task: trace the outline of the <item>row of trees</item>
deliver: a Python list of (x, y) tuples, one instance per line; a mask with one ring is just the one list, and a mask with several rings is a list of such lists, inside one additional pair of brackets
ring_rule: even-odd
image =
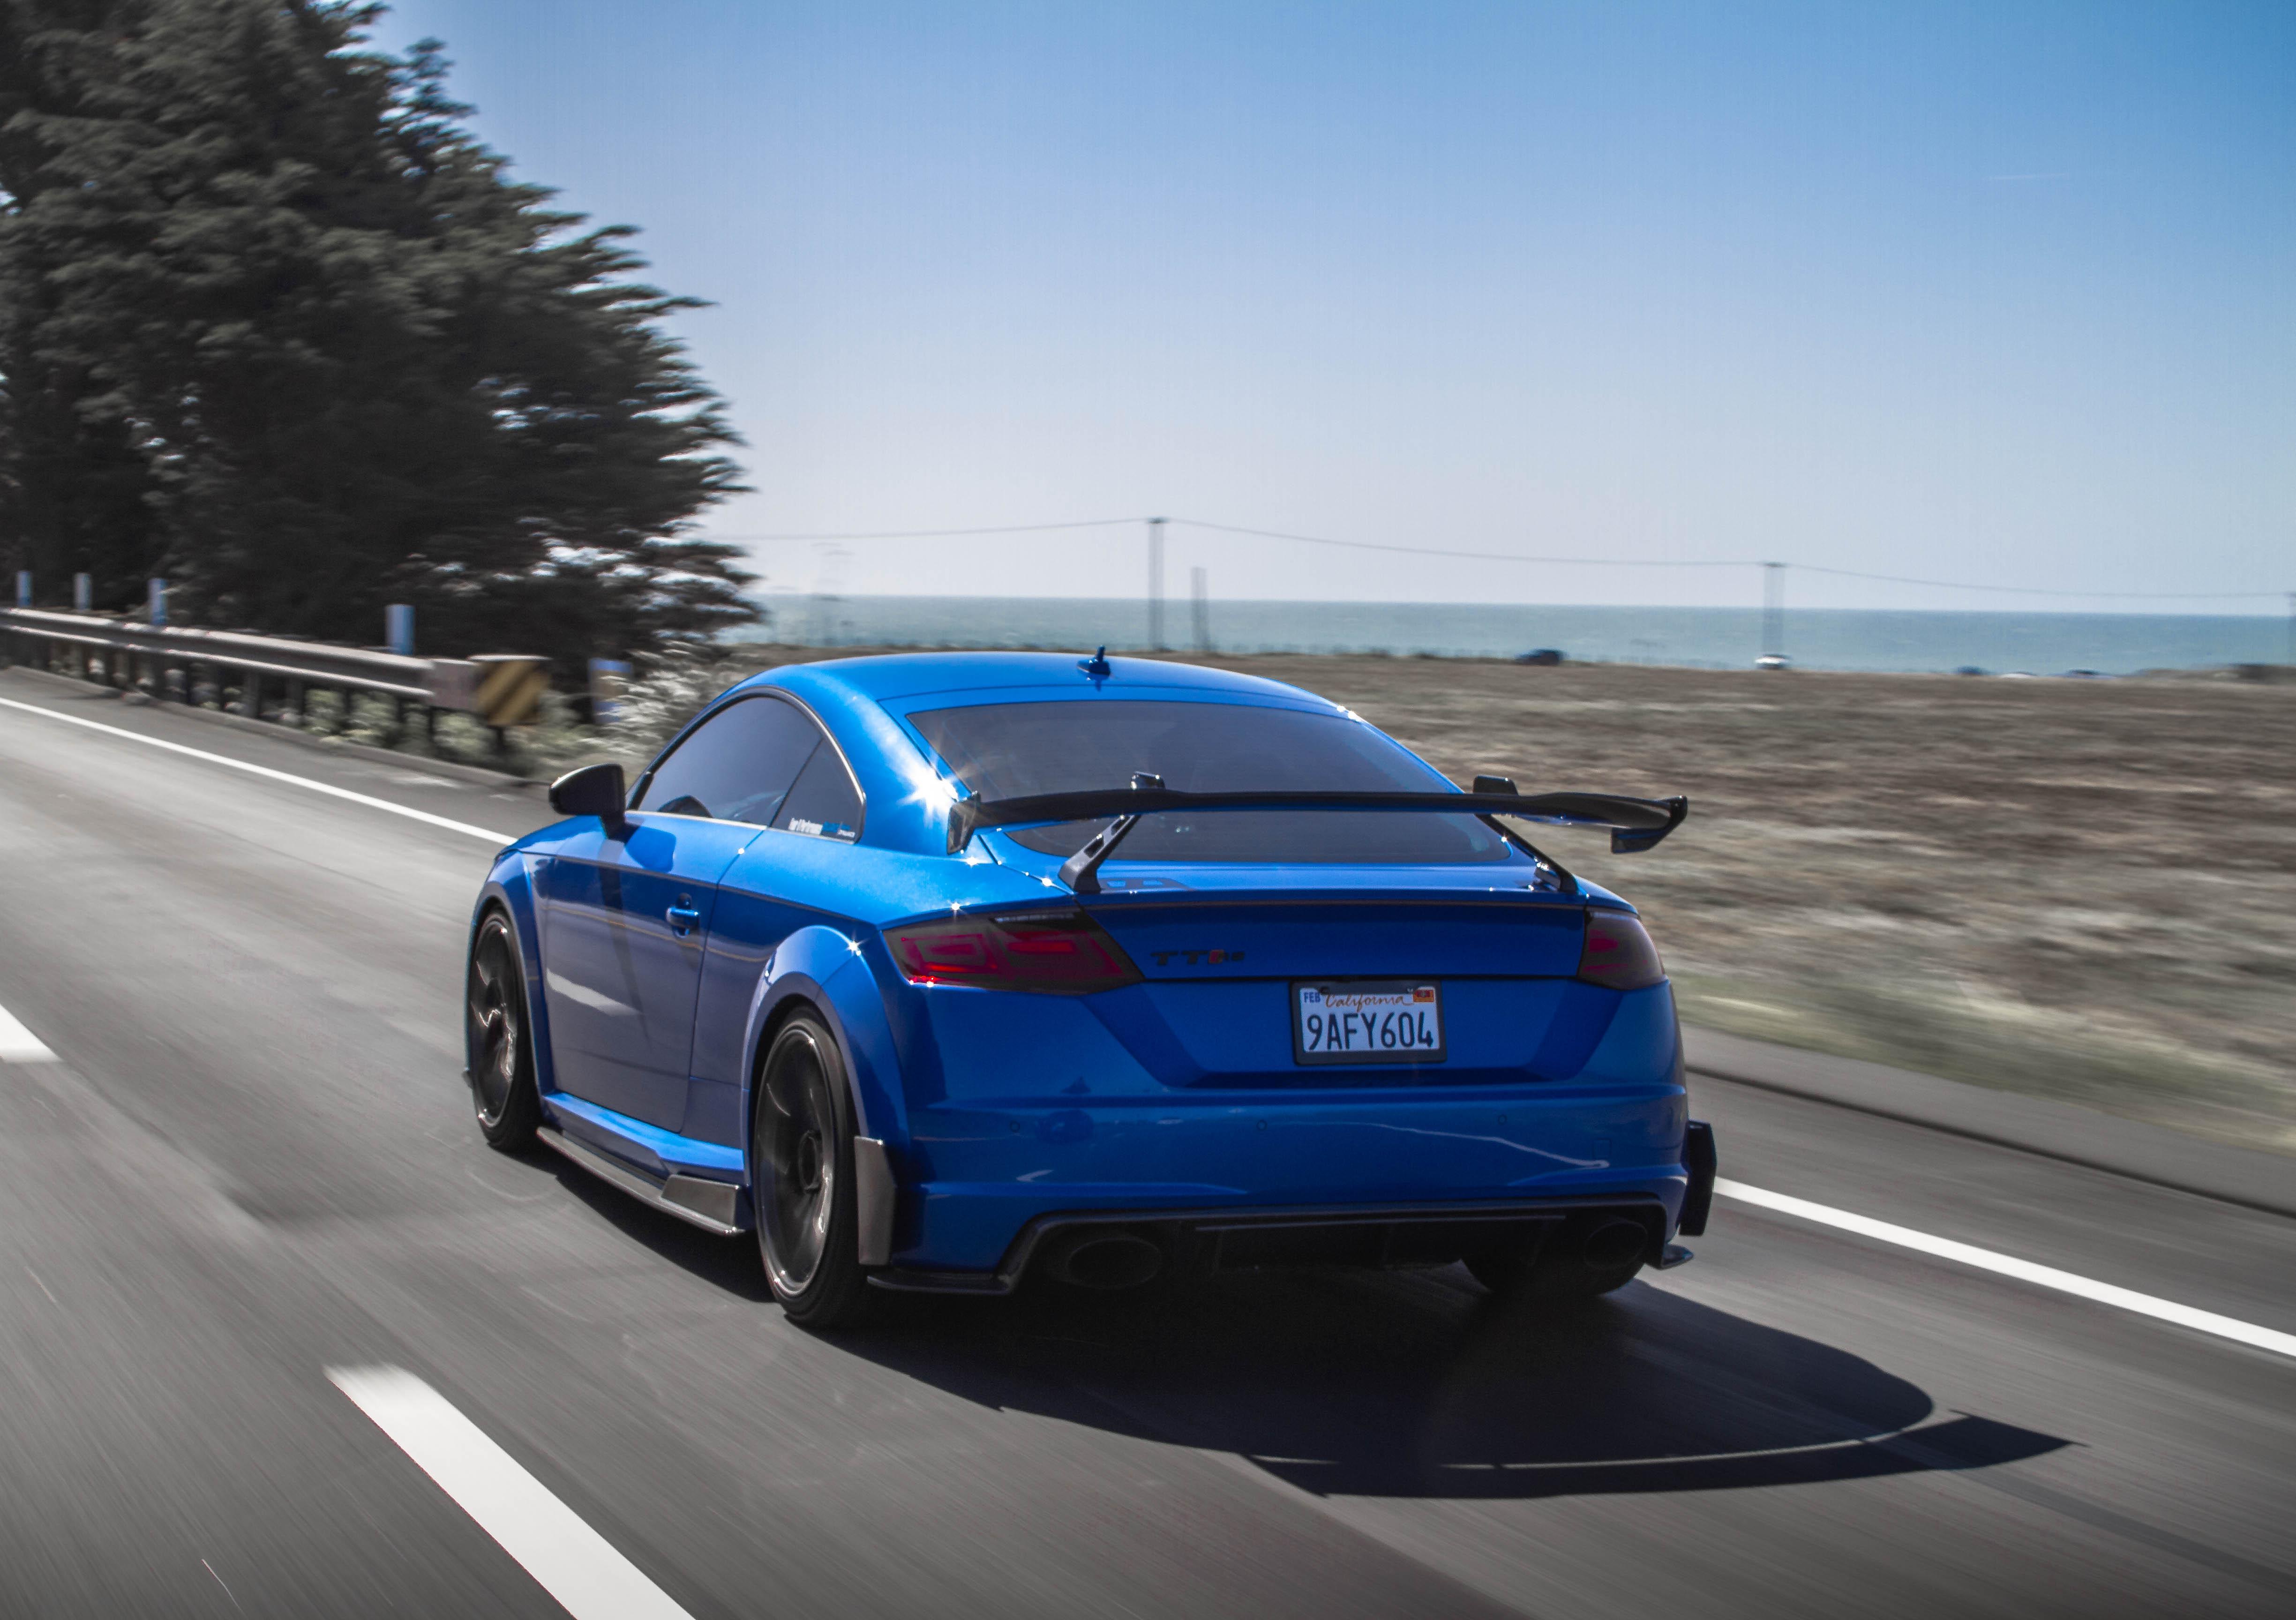
[(447, 89), (437, 41), (395, 58), (370, 44), (380, 6), (332, 0), (0, 0), (0, 558), (54, 586), (88, 571), (102, 607), (138, 602), (147, 575), (168, 577), (182, 618), (365, 643), (377, 638), (384, 602), (414, 602), (428, 650), (534, 650), (565, 659), (657, 648), (753, 618), (734, 548), (691, 537), (690, 520), (740, 486), (723, 407), (662, 322), (694, 302), (640, 283), (627, 227), (590, 228), (476, 140)]

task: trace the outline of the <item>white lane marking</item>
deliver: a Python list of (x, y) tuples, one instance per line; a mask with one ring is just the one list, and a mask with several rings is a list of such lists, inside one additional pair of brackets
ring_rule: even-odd
[(4, 1006), (0, 1006), (0, 1061), (26, 1062), (42, 1062), (55, 1061), (55, 1054), (17, 1019)]
[(1721, 1196), (1860, 1235), (2288, 1356), (2296, 1357), (2296, 1335), (2268, 1329), (1992, 1251), (1786, 1195), (1719, 1178), (1714, 1189)]
[(577, 1620), (691, 1620), (689, 1614), (438, 1392), (413, 1374), (392, 1366), (327, 1369), (327, 1377)]
[(203, 1558), (201, 1560), (202, 1566), (226, 1593), (236, 1612), (244, 1613), (243, 1608), (238, 1605), (235, 1597), (209, 1560)]
[(224, 766), (392, 814), (446, 830), (487, 840), (500, 847), (521, 836), (492, 830), (304, 777), (12, 700), (0, 699), (0, 706), (35, 715)]

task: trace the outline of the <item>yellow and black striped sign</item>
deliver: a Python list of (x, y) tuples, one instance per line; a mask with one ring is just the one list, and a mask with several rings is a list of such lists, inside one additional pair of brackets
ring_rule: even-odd
[(472, 700), (472, 710), (485, 724), (495, 727), (533, 724), (538, 720), (541, 697), (549, 688), (548, 665), (545, 659), (513, 655), (482, 655), (470, 660), (479, 666)]

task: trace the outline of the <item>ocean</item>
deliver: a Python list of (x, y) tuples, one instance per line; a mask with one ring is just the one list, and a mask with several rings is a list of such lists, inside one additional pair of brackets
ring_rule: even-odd
[[(1507, 657), (1550, 647), (1571, 660), (1745, 668), (1764, 650), (1760, 609), (1211, 601), (1200, 627), (1186, 599), (1165, 603), (1163, 645), (1178, 650), (1349, 652), (1382, 651), (1399, 656)], [(2146, 669), (2286, 661), (2292, 658), (2290, 621), (2276, 616), (2244, 616), (1804, 610), (1784, 615), (1784, 650), (1798, 667), (1836, 670), (2131, 674)], [(1138, 650), (1149, 644), (1146, 606), (1139, 600), (865, 595), (768, 597), (771, 623), (741, 637), (816, 646), (951, 645)]]

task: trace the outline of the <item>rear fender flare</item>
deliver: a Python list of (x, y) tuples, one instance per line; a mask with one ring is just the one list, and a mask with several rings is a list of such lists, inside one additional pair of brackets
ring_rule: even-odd
[(489, 910), (501, 910), (510, 917), (517, 940), (537, 1090), (545, 1097), (556, 1089), (545, 998), (542, 994), (542, 953), (538, 933), (537, 899), (534, 888), (530, 858), (516, 854), (504, 856), (489, 875), (472, 910), (465, 953), (466, 963), (483, 920)]
[[(797, 929), (776, 947), (753, 995), (747, 1021), (745, 1092), (752, 1092), (767, 1036), (793, 1002), (806, 1003), (828, 1024), (845, 1058), (858, 1135), (897, 1147), (906, 1141), (906, 1121), (901, 1103), (900, 1068), (886, 1012), (884, 996), (869, 963), (852, 936), (828, 925), (814, 925)], [(746, 1095), (743, 1117), (746, 1123), (755, 1096)]]
[[(906, 1138), (905, 1114), (899, 1106), (898, 1061), (876, 978), (851, 937), (825, 924), (800, 929), (778, 945), (752, 999), (744, 1045), (748, 1057), (742, 1112), (745, 1158), (754, 1139), (757, 1084), (767, 1037), (786, 1012), (801, 1004), (825, 1020), (845, 1059), (856, 1125), (855, 1166), (858, 1256), (863, 1266), (881, 1266), (890, 1262), (896, 1240), (898, 1183), (894, 1151)], [(750, 1187), (758, 1186), (755, 1164), (748, 1170)]]

